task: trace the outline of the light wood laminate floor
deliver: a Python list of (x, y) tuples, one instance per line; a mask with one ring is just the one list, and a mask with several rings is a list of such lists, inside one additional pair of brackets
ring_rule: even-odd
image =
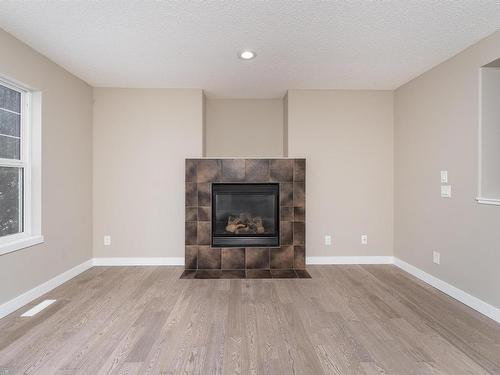
[[(95, 267), (0, 321), (0, 374), (300, 374), (500, 374), (500, 325), (390, 265), (308, 267), (312, 279), (222, 280), (180, 280), (181, 267)], [(55, 303), (34, 317), (22, 319), (19, 315), (45, 298), (56, 299)]]

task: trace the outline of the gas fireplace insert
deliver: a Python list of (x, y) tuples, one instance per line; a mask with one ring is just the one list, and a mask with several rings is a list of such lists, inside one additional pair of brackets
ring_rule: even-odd
[(212, 247), (279, 247), (279, 183), (212, 183)]

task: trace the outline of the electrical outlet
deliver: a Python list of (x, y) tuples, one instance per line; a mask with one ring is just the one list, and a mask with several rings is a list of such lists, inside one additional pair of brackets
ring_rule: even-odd
[(433, 263), (438, 264), (439, 266), (440, 262), (440, 253), (435, 251), (433, 253)]
[(109, 235), (105, 235), (104, 238), (104, 245), (106, 246), (110, 246), (111, 244), (111, 236)]
[(449, 185), (442, 185), (441, 188), (441, 197), (446, 198), (451, 198), (451, 186)]
[(361, 238), (361, 244), (363, 245), (367, 245), (368, 243), (368, 236), (366, 235), (362, 235)]
[(331, 245), (332, 243), (332, 239), (331, 235), (325, 235), (324, 240), (325, 245)]
[(440, 173), (440, 177), (441, 183), (448, 183), (448, 171), (441, 171)]

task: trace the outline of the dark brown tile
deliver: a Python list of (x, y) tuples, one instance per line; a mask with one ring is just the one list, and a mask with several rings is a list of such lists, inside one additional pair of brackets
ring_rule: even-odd
[(301, 182), (299, 182), (293, 184), (293, 202), (294, 207), (305, 207), (305, 183)]
[(247, 269), (246, 272), (246, 278), (249, 279), (268, 279), (272, 278), (270, 270), (266, 269)]
[(238, 182), (245, 181), (245, 159), (222, 159), (222, 180), (225, 182)]
[(293, 183), (281, 183), (280, 186), (280, 203), (281, 207), (292, 207), (293, 205)]
[(269, 248), (245, 248), (245, 260), (247, 269), (269, 269)]
[(185, 164), (185, 181), (188, 182), (197, 182), (197, 161), (193, 159), (186, 159)]
[(271, 159), (270, 162), (270, 180), (280, 182), (293, 182), (293, 159)]
[(211, 243), (211, 222), (202, 221), (198, 221), (197, 224), (197, 244), (200, 245), (210, 245)]
[(217, 248), (212, 248), (209, 246), (198, 246), (198, 269), (221, 269), (221, 249)]
[(303, 246), (294, 246), (294, 269), (304, 269), (305, 267), (305, 247)]
[(292, 233), (293, 227), (293, 223), (291, 222), (280, 222), (280, 243), (282, 246), (287, 245), (292, 245), (293, 243), (293, 231)]
[(293, 182), (305, 182), (305, 159), (295, 159), (294, 162)]
[(211, 209), (209, 206), (205, 207), (206, 206), (202, 207), (200, 206), (199, 208), (198, 206), (197, 216), (199, 221), (210, 221), (211, 219)]
[(298, 270), (296, 269), (295, 271), (299, 279), (300, 278), (312, 278), (308, 272), (304, 269), (300, 269)]
[(222, 271), (220, 270), (197, 270), (195, 274), (195, 279), (220, 279), (222, 275)]
[(294, 211), (293, 207), (281, 207), (280, 210), (280, 220), (283, 221), (293, 221), (294, 219)]
[(185, 186), (185, 205), (188, 206), (196, 206), (198, 203), (197, 188), (197, 184), (195, 183), (186, 183)]
[(220, 180), (221, 172), (221, 161), (213, 159), (198, 159), (197, 174), (197, 182), (200, 183), (215, 182)]
[(305, 223), (301, 222), (294, 222), (293, 225), (293, 244), (296, 245), (305, 245)]
[(197, 243), (197, 222), (186, 222), (185, 225), (185, 244), (188, 245), (196, 245)]
[(236, 270), (245, 269), (245, 248), (221, 248), (221, 259), (222, 269), (231, 270)]
[(305, 222), (305, 207), (294, 207), (294, 221), (301, 222)]
[(197, 263), (198, 247), (196, 246), (185, 246), (185, 269), (197, 269)]
[(198, 201), (197, 205), (202, 206), (211, 206), (211, 184), (209, 183), (201, 183), (197, 184)]
[(272, 269), (271, 272), (272, 278), (297, 278), (297, 275), (293, 269)]
[(246, 173), (245, 180), (248, 182), (269, 182), (269, 159), (246, 159), (245, 163), (245, 167)]
[(246, 277), (245, 270), (243, 269), (241, 270), (222, 270), (221, 275), (221, 279), (245, 279)]
[(180, 279), (194, 279), (196, 275), (197, 271), (195, 270), (186, 270), (181, 274)]
[(294, 261), (294, 251), (293, 246), (283, 246), (279, 248), (270, 248), (270, 269), (292, 269)]
[(198, 215), (198, 208), (196, 207), (186, 207), (185, 210), (185, 221), (197, 221)]

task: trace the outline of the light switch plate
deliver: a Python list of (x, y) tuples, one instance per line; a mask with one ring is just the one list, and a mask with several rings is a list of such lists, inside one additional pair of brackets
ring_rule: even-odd
[(441, 183), (448, 183), (448, 171), (441, 171), (440, 174), (440, 179)]
[(441, 188), (441, 197), (446, 198), (451, 198), (451, 186), (449, 185), (442, 185)]

